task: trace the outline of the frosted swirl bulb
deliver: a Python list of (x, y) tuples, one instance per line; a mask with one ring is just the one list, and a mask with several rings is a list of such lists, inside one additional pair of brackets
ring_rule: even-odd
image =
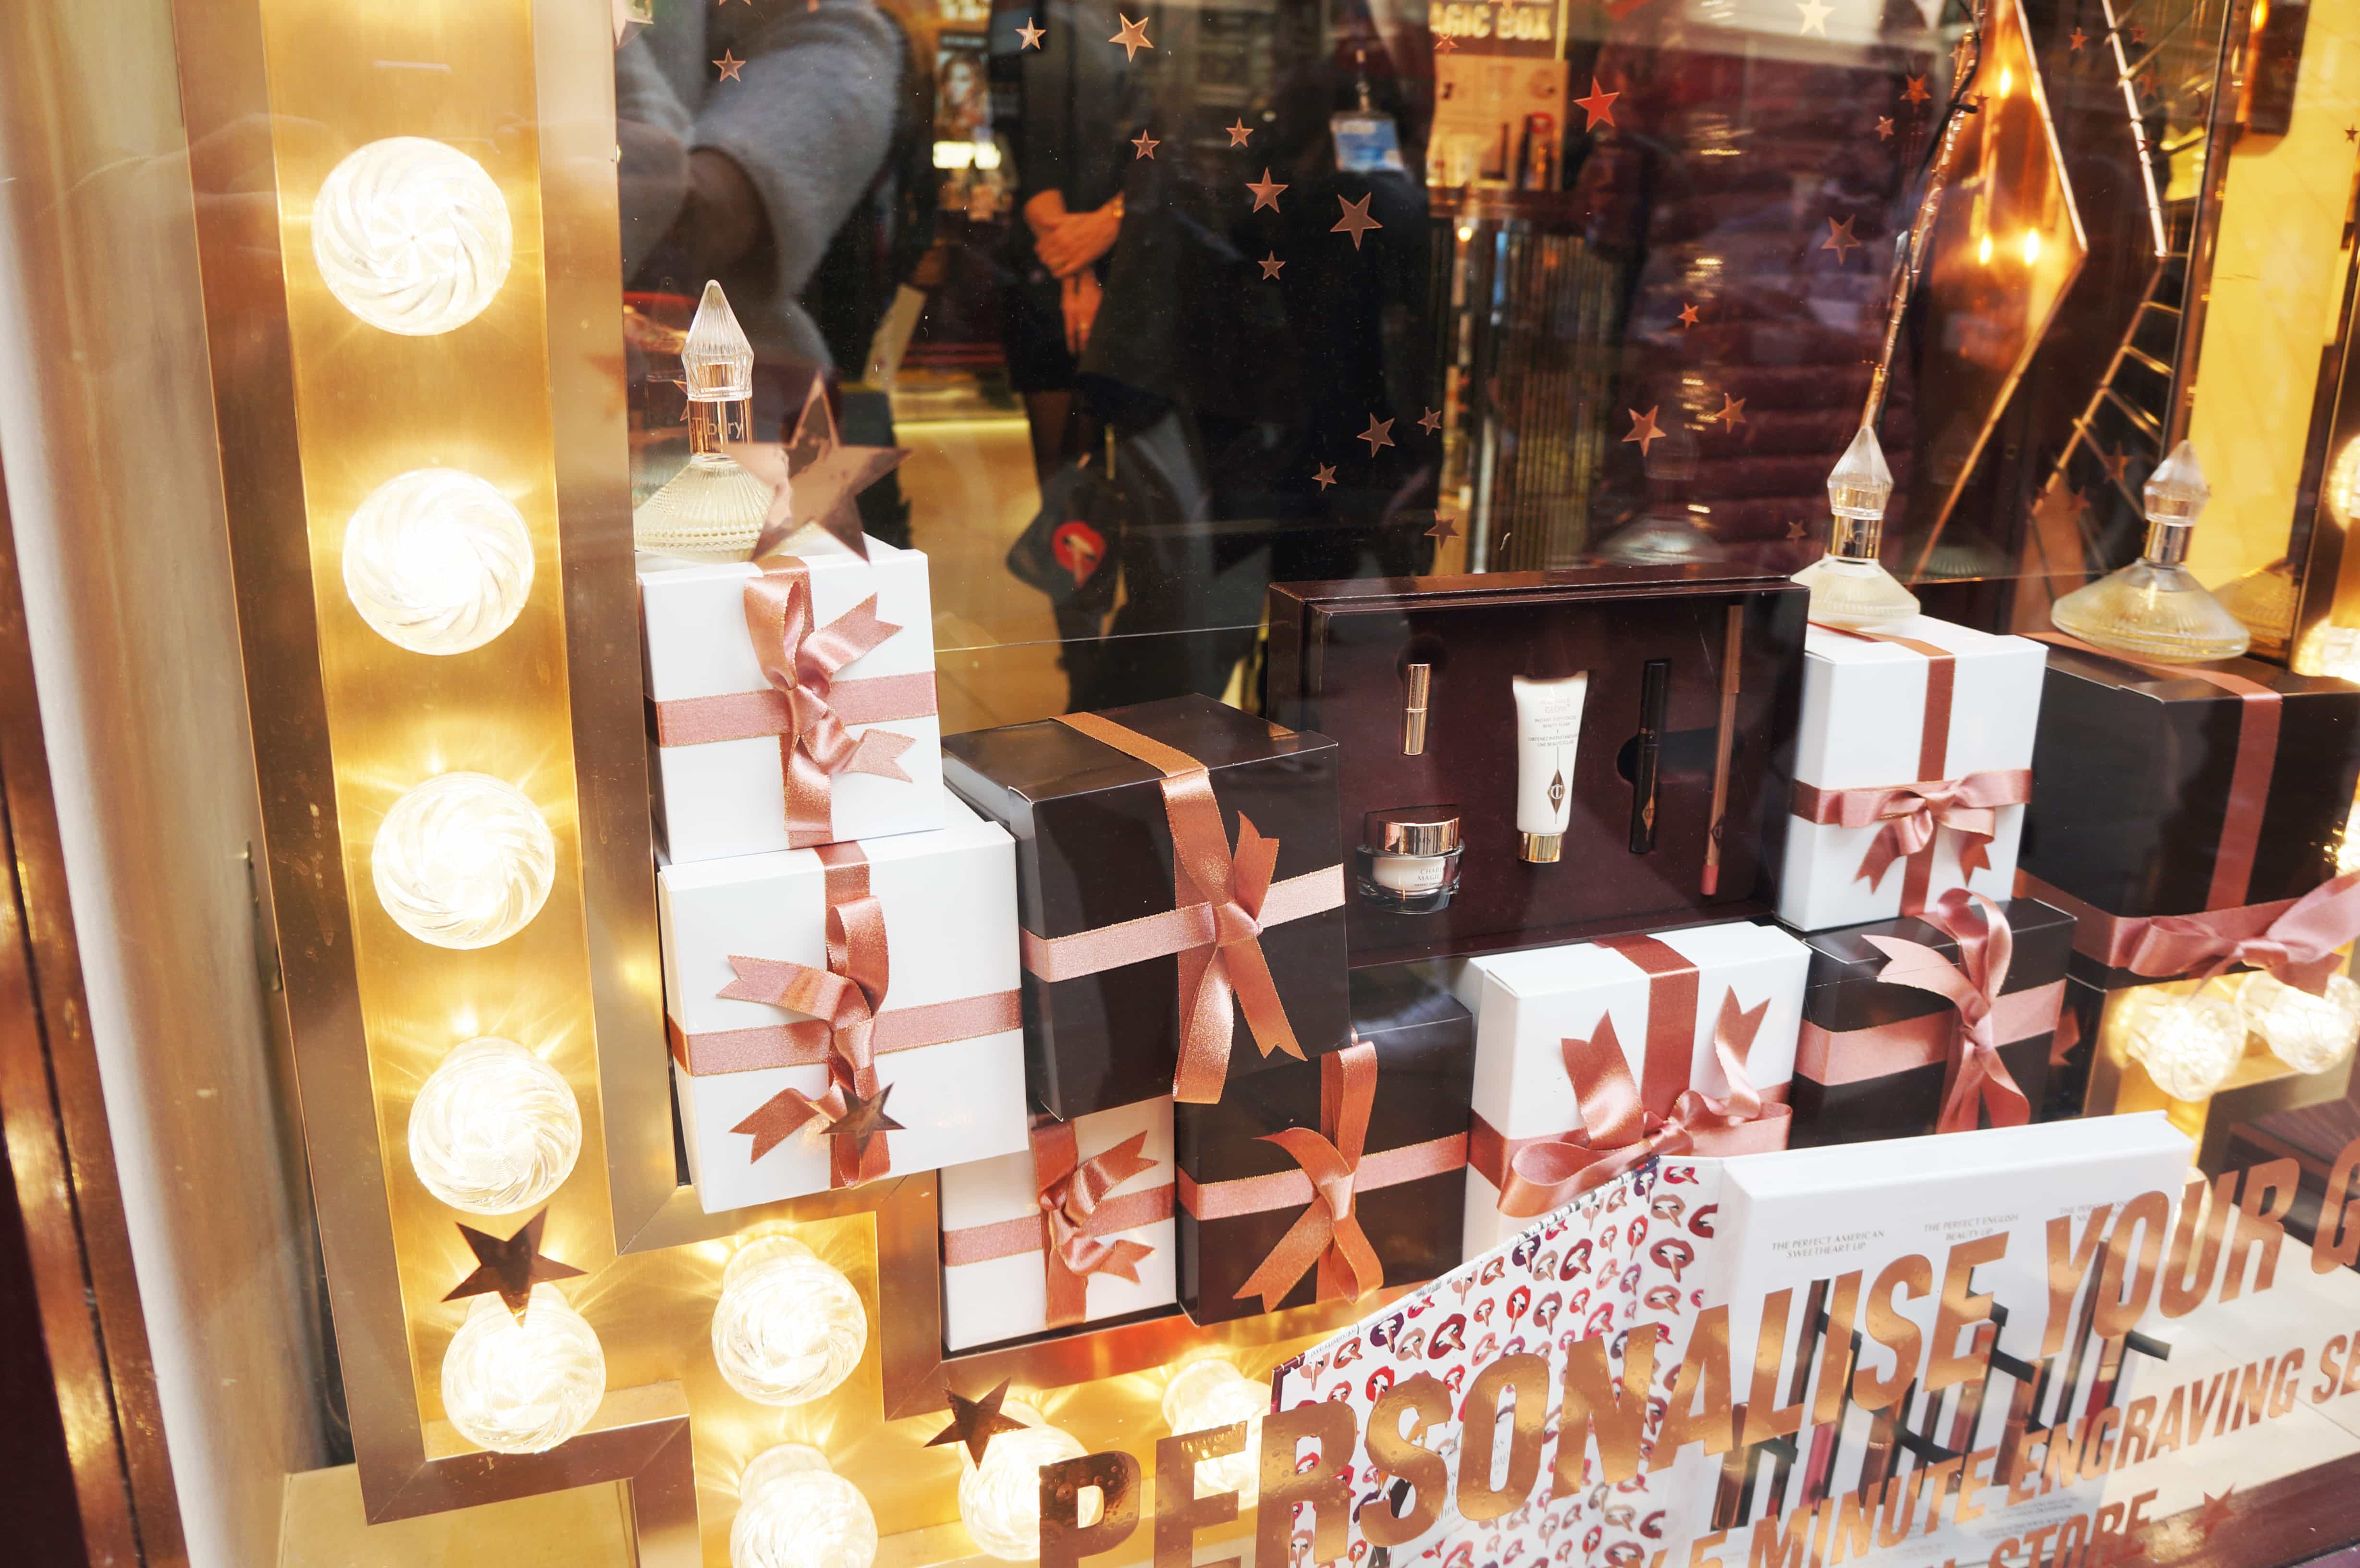
[(2323, 1073), (2350, 1054), (2360, 1040), (2360, 985), (2343, 974), (2330, 976), (2324, 996), (2315, 996), (2265, 972), (2255, 972), (2241, 983), (2237, 1000), (2246, 1023), (2277, 1058), (2300, 1073)]
[(729, 1536), (731, 1568), (869, 1568), (878, 1551), (879, 1534), (873, 1513), (863, 1494), (849, 1481), (834, 1474), (817, 1450), (790, 1443), (765, 1451), (748, 1464), (739, 1482), (740, 1502)]
[(2247, 1029), (2238, 1007), (2225, 997), (2201, 992), (2188, 996), (2156, 996), (2147, 1002), (2147, 1016), (2134, 1027), (2127, 1043), (2128, 1053), (2140, 1062), (2159, 1088), (2172, 1098), (2192, 1102), (2205, 1100), (2226, 1082), (2244, 1054)]
[(1086, 1454), (1087, 1451), (1079, 1441), (1062, 1429), (1041, 1424), (992, 1436), (980, 1465), (965, 1465), (958, 1490), (959, 1517), (979, 1549), (990, 1556), (1011, 1562), (1032, 1561), (1039, 1556), (1040, 1512), (1039, 1467)]
[(477, 1296), (446, 1352), (440, 1375), (446, 1419), (464, 1435), (485, 1449), (514, 1454), (540, 1453), (563, 1443), (584, 1430), (605, 1395), (607, 1371), (596, 1334), (552, 1286), (541, 1284), (533, 1289), (525, 1321), (519, 1325), (497, 1295)]
[(790, 1237), (772, 1236), (754, 1241), (729, 1259), (710, 1328), (714, 1356), (725, 1380), (745, 1398), (770, 1406), (790, 1407), (820, 1398), (838, 1387), (858, 1364), (869, 1338), (864, 1305), (846, 1276)]
[(476, 160), (447, 144), (421, 137), (398, 136), (366, 144), (342, 160), (322, 184), (311, 211), (313, 257), (332, 294), (360, 321), (389, 332), (417, 337), (450, 332), (474, 319), (497, 293), (509, 271), (513, 250), (512, 220), (497, 184)]
[(555, 872), (555, 840), (537, 808), (521, 790), (501, 779), (473, 772), (451, 772), (425, 780), (401, 796), (381, 823), (372, 847), (372, 877), (379, 899), (397, 923), (418, 939), (444, 948), (471, 949), (495, 944), (518, 931), (538, 913), (551, 890)]
[(486, 1036), (454, 1047), (429, 1077), (412, 1105), (409, 1125), (409, 1150), (415, 1173), (436, 1199), (454, 1208), (478, 1214), (504, 1214), (536, 1205), (553, 1194), (574, 1168), (581, 1149), (582, 1125), (577, 1100), (563, 1075), (535, 1053), (510, 1040)]
[(1162, 1410), (1170, 1433), (1179, 1436), (1224, 1427), (1242, 1421), (1248, 1424), (1243, 1449), (1236, 1454), (1200, 1461), (1196, 1466), (1196, 1490), (1200, 1496), (1237, 1490), (1240, 1508), (1253, 1507), (1258, 1497), (1260, 1441), (1262, 1417), (1268, 1413), (1271, 1400), (1268, 1388), (1243, 1376), (1226, 1361), (1209, 1357), (1188, 1364), (1177, 1372), (1163, 1395)]
[(527, 600), (534, 572), (532, 544), (520, 514), (498, 490), (483, 479), (456, 470), (428, 467), (401, 474), (380, 485), (365, 499), (348, 523), (344, 540), (343, 572), (348, 597), (369, 626), (390, 642), (414, 652), (433, 655), (463, 654), (495, 638), (512, 623)]

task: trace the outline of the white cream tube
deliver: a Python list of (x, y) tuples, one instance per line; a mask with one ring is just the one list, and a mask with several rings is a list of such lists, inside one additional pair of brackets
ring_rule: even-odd
[(1512, 678), (1517, 724), (1518, 786), (1515, 824), (1520, 833), (1520, 858), (1531, 864), (1557, 863), (1570, 813), (1572, 776), (1588, 683), (1587, 671), (1555, 679)]

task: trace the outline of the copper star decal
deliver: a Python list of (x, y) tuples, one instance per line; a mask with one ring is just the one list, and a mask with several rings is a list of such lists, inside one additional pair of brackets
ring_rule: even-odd
[(1004, 1379), (981, 1399), (970, 1399), (945, 1387), (945, 1392), (951, 1407), (952, 1424), (929, 1440), (928, 1447), (956, 1443), (966, 1446), (973, 1462), (980, 1464), (992, 1436), (1022, 1429), (1024, 1423), (1000, 1413), (1000, 1407), (1010, 1388), (1010, 1380)]
[(1636, 410), (1626, 410), (1633, 420), (1633, 430), (1622, 439), (1623, 443), (1636, 442), (1642, 446), (1643, 460), (1653, 440), (1661, 439), (1664, 433), (1656, 427), (1655, 419), (1660, 404), (1643, 414)]
[(1314, 483), (1322, 492), (1337, 484), (1335, 467), (1331, 465), (1316, 465)]
[(874, 1095), (864, 1099), (849, 1088), (843, 1091), (846, 1108), (844, 1115), (829, 1123), (825, 1130), (828, 1137), (844, 1137), (852, 1138), (857, 1155), (865, 1155), (869, 1144), (876, 1138), (889, 1132), (907, 1129), (885, 1113), (885, 1105), (893, 1085), (887, 1084)]
[(1107, 41), (1125, 47), (1127, 61), (1133, 60), (1138, 50), (1143, 48), (1153, 49), (1154, 46), (1146, 35), (1146, 19), (1134, 22), (1118, 13), (1120, 31)]
[(1033, 18), (1028, 16), (1027, 23), (1017, 30), (1022, 40), (1021, 49), (1039, 49), (1041, 42), (1046, 32), (1036, 26)]
[(2132, 1539), (2128, 1531), (2108, 1531), (2101, 1530), (2086, 1550), (2084, 1562), (2093, 1568), (2120, 1568), (2146, 1555), (2146, 1547)]
[(2139, 92), (2147, 96), (2155, 96), (2157, 90), (2157, 78), (2153, 70), (2140, 72), (2136, 80)]
[(505, 1240), (462, 1224), (457, 1226), (477, 1261), (477, 1268), (442, 1299), (445, 1302), (496, 1292), (519, 1322), (524, 1320), (532, 1287), (537, 1283), (584, 1276), (585, 1271), (541, 1256), (539, 1247), (547, 1212), (544, 1207)]
[(1262, 277), (1263, 280), (1274, 280), (1279, 278), (1281, 270), (1286, 262), (1277, 257), (1273, 250), (1256, 264), (1262, 268)]
[(1709, 417), (1709, 421), (1723, 423), (1725, 430), (1732, 430), (1736, 424), (1749, 422), (1743, 413), (1745, 400), (1732, 398), (1724, 391), (1722, 408)]
[(1434, 53), (1443, 54), (1456, 52), (1457, 46), (1453, 38), (1448, 35), (1437, 36), (1434, 47)]
[(1152, 159), (1154, 156), (1155, 148), (1161, 145), (1159, 140), (1152, 136), (1145, 129), (1131, 144), (1135, 147), (1135, 159)]
[(2104, 452), (2100, 454), (2100, 459), (2105, 469), (2110, 482), (2117, 485), (2125, 485), (2127, 465), (2131, 456), (2118, 448), (2110, 448)]
[(1930, 96), (1927, 85), (1927, 79), (1920, 74), (1907, 77), (1907, 83), (1903, 95), (1906, 101), (1914, 104), (1928, 102)]
[(1369, 423), (1369, 429), (1355, 438), (1369, 442), (1371, 449), (1371, 456), (1374, 457), (1379, 449), (1394, 445), (1390, 434), (1393, 419), (1378, 420), (1371, 413)]
[(2078, 488), (2069, 487), (2067, 493), (2067, 503), (2071, 520), (2078, 526), (2084, 524), (2094, 508), (2087, 496)]
[(1678, 315), (1678, 326), (1682, 330), (1700, 323), (1699, 309), (1691, 302), (1685, 302)]
[(1426, 530), (1425, 537), (1435, 539), (1438, 545), (1459, 537), (1455, 517), (1437, 512), (1435, 524)]
[(816, 526), (865, 558), (868, 551), (855, 502), (859, 493), (901, 464), (911, 454), (907, 449), (857, 446), (841, 442), (823, 383), (814, 376), (792, 441), (783, 449), (772, 443), (730, 443), (727, 453), (774, 488), (774, 502), (755, 551), (759, 559), (805, 528)]
[(1259, 211), (1266, 206), (1274, 212), (1279, 211), (1278, 195), (1289, 187), (1285, 182), (1272, 182), (1269, 170), (1266, 167), (1260, 181), (1246, 181), (1247, 188), (1254, 196), (1253, 207), (1249, 211)]
[(2232, 1519), (2237, 1510), (2231, 1505), (2235, 1488), (2233, 1485), (2217, 1498), (2208, 1494), (2195, 1521), (2195, 1528), (2208, 1539), (2215, 1529)]
[(1372, 192), (1353, 202), (1338, 196), (1341, 215), (1329, 233), (1349, 232), (1356, 251), (1360, 249), (1363, 234), (1370, 230), (1381, 229), (1383, 225), (1370, 216), (1368, 209), (1372, 199)]
[(1247, 146), (1252, 130), (1244, 125), (1241, 116), (1230, 126), (1225, 128), (1229, 139), (1229, 147), (1233, 148)]
[(2133, 44), (2144, 44), (2147, 38), (2147, 31), (2144, 25), (2134, 24), (2130, 30), (2130, 38)]
[(1812, 0), (1797, 0), (1801, 17), (1798, 28), (1798, 36), (1808, 36), (1815, 33), (1823, 38), (1828, 37), (1825, 21), (1832, 14), (1833, 6)]
[(2085, 32), (2077, 27), (2072, 32), (2069, 39), (2069, 48), (2073, 52), (2080, 52), (2085, 46), (2088, 40)]
[(739, 74), (746, 61), (737, 59), (726, 47), (724, 57), (711, 62), (719, 71), (718, 81), (725, 82), (741, 79)]
[(1789, 541), (1799, 541), (1808, 539), (1808, 529), (1804, 523), (1798, 520), (1789, 524), (1785, 538)]
[(1425, 413), (1416, 422), (1430, 435), (1437, 430), (1443, 418), (1440, 412), (1429, 407)]
[(2360, 142), (2360, 125), (2345, 126), (2344, 134), (2348, 142)]
[(1859, 248), (1862, 245), (1853, 235), (1852, 229), (1855, 219), (1849, 218), (1840, 222), (1830, 217), (1829, 222), (1830, 233), (1818, 248), (1835, 250), (1838, 256), (1840, 267), (1844, 263), (1848, 248)]
[(1601, 123), (1608, 125), (1615, 125), (1612, 105), (1621, 94), (1619, 91), (1613, 92), (1604, 91), (1598, 78), (1594, 74), (1591, 93), (1589, 96), (1573, 100), (1574, 106), (1581, 108), (1587, 117), (1586, 129), (1594, 129)]
[(1890, 117), (1879, 116), (1876, 125), (1876, 133), (1880, 139), (1890, 139), (1895, 134), (1894, 121)]

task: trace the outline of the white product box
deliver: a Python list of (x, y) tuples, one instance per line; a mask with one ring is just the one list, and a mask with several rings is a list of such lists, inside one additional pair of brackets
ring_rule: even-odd
[[(1669, 999), (1680, 983), (1655, 975), (1625, 952), (1598, 942), (1466, 960), (1453, 970), (1453, 992), (1477, 1017), (1472, 1104), (1475, 1120), (1467, 1180), (1464, 1256), (1472, 1257), (1535, 1223), (1500, 1214), (1498, 1177), (1517, 1147), (1536, 1139), (1561, 1139), (1583, 1132), (1584, 1122), (1560, 1044), (1565, 1039), (1589, 1040), (1608, 1016), (1635, 1084), (1645, 1085), (1650, 1020), (1659, 996)], [(1737, 921), (1620, 941), (1661, 943), (1653, 967), (1666, 970), (1677, 957), (1694, 966), (1694, 1012), (1685, 1071), (1666, 1080), (1718, 1098), (1729, 1093), (1713, 1042), (1724, 996), (1733, 996), (1740, 1009), (1768, 1004), (1746, 1057), (1748, 1075), (1756, 1090), (1781, 1100), (1791, 1077), (1810, 952), (1792, 936), (1769, 926)], [(1716, 1141), (1699, 1140), (1694, 1153), (1711, 1154), (1783, 1147), (1785, 1120), (1776, 1116)]]
[[(639, 558), (645, 683), (651, 710), (650, 775), (656, 820), (669, 860), (679, 865), (790, 848), (781, 734), (787, 726), (785, 696), (769, 687), (748, 629), (744, 591), (763, 573), (754, 562), (692, 562), (644, 552)], [(830, 676), (828, 700), (855, 737), (880, 730), (910, 741), (892, 760), (907, 780), (871, 772), (842, 770), (829, 779), (829, 837), (804, 843), (836, 842), (930, 830), (942, 824), (940, 746), (927, 557), (869, 539), (866, 561), (840, 542), (814, 533), (795, 554), (808, 571), (814, 626), (825, 629), (875, 595), (874, 615), (898, 630)]]
[[(1925, 720), (1935, 660), (1923, 651), (1896, 642), (1859, 637), (1815, 625), (1807, 633), (1803, 696), (1795, 768), (1796, 799), (1788, 818), (1777, 916), (1796, 930), (1817, 931), (1894, 918), (1904, 912), (1904, 888), (1912, 868), (1897, 858), (1873, 886), (1860, 875), (1883, 826), (1813, 822), (1802, 808), (1814, 791), (1868, 790), (2029, 769), (2043, 686), (2046, 648), (2027, 637), (1992, 635), (1922, 615), (1877, 628), (1879, 634), (1947, 651), (1950, 691), (1949, 724), (1929, 736)], [(1961, 850), (1970, 841), (1948, 827), (1938, 830), (1918, 873), (1925, 899), (1961, 885), (1997, 899), (2012, 895), (2024, 805), (1997, 805), (1984, 866), (1969, 875), (1961, 869)]]
[(865, 858), (868, 889), (882, 908), (890, 973), (875, 1024), (877, 1075), (890, 1097), (885, 1113), (905, 1129), (883, 1134), (894, 1176), (1024, 1150), (1030, 1123), (1023, 1079), (1013, 845), (1004, 830), (946, 799), (944, 828), (842, 845), (661, 867), (659, 877), (660, 931), (676, 1087), (691, 1172), (708, 1214), (827, 1189), (831, 1171), (826, 1140), (797, 1134), (752, 1160), (753, 1135), (731, 1130), (789, 1087), (816, 1098), (829, 1088), (827, 1026), (781, 1006), (719, 996), (736, 982), (732, 955), (824, 967), (828, 964), (828, 862)]
[[(1043, 1210), (1033, 1148), (1016, 1153), (945, 1169), (938, 1179), (944, 1251), (943, 1326), (945, 1349), (956, 1351), (1049, 1331), (1048, 1320), (1047, 1222)], [(1135, 1137), (1142, 1139), (1135, 1159), (1152, 1163), (1109, 1189), (1083, 1231), (1101, 1243), (1130, 1242), (1149, 1250), (1127, 1258), (1137, 1281), (1101, 1269), (1083, 1277), (1081, 1322), (1100, 1322), (1176, 1301), (1172, 1103), (1167, 1095), (1084, 1116), (1064, 1125), (1038, 1118), (1045, 1131), (1070, 1128), (1080, 1161), (1098, 1160)]]

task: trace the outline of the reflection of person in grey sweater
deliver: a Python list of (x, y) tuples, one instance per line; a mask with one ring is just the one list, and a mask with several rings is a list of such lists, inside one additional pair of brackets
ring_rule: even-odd
[[(681, 292), (693, 293), (704, 277), (720, 280), (761, 360), (825, 367), (832, 355), (800, 298), (836, 232), (859, 203), (888, 158), (904, 79), (904, 40), (900, 28), (870, 0), (762, 0), (716, 8), (705, 0), (678, 0), (657, 6), (658, 19), (617, 51), (624, 277), (635, 278), (659, 251), (680, 254), (697, 278), (673, 278)], [(713, 63), (727, 55), (744, 62), (733, 80), (723, 80)]]

